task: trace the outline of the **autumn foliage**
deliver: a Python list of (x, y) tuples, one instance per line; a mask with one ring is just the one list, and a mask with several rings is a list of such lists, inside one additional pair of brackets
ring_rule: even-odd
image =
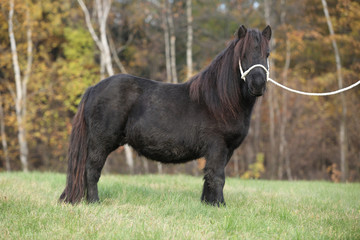
[[(29, 150), (29, 170), (65, 171), (67, 150), (71, 124), (81, 97), (87, 87), (100, 81), (100, 53), (86, 26), (83, 13), (77, 1), (33, 0), (22, 1), (15, 0), (13, 24), (20, 67), (25, 70), (27, 49), (26, 30), (29, 25), (32, 29), (33, 61), (27, 91), (26, 137)], [(234, 154), (226, 169), (228, 175), (252, 178), (283, 179), (323, 179), (338, 181), (343, 173), (339, 172), (340, 160), (339, 125), (341, 110), (340, 97), (307, 97), (285, 92), (270, 83), (267, 89), (272, 91), (271, 100), (268, 94), (259, 99), (255, 108), (249, 134), (243, 144)], [(290, 87), (304, 91), (323, 92), (338, 89), (334, 54), (321, 0), (288, 1), (271, 1), (271, 24), (275, 41), (270, 57), (273, 61), (270, 70), (273, 79)], [(107, 36), (127, 73), (160, 81), (167, 81), (162, 1), (113, 1), (107, 24)], [(262, 29), (265, 25), (263, 1), (200, 1), (192, 1), (192, 20), (193, 38), (192, 47), (193, 73), (200, 72), (231, 39), (235, 30), (242, 24), (249, 27)], [(347, 0), (327, 0), (328, 7), (341, 57), (344, 87), (360, 80), (360, 2)], [(2, 100), (4, 130), (6, 134), (8, 156), (13, 170), (21, 170), (14, 95), (16, 90), (8, 29), (9, 1), (0, 1), (0, 96)], [(360, 181), (360, 87), (344, 93), (347, 104), (346, 120), (347, 166), (346, 180), (351, 181)], [(186, 48), (187, 34), (186, 0), (170, 1), (170, 11), (172, 15), (176, 40), (176, 68), (179, 83), (187, 80)], [(123, 173), (129, 173), (123, 152), (120, 148), (112, 154), (104, 171)], [(156, 163), (146, 161), (140, 156), (135, 156), (135, 173), (152, 173), (160, 170)], [(166, 173), (183, 173), (198, 174), (200, 170), (195, 163), (177, 166), (165, 165), (161, 170)], [(5, 157), (4, 148), (0, 146), (0, 171), (5, 170)], [(113, 65), (115, 72), (120, 73), (118, 65), (114, 60)], [(90, 0), (86, 2), (91, 13), (93, 4)], [(274, 126), (273, 137), (269, 132), (270, 123)], [(26, 20), (26, 11), (30, 12), (30, 21)], [(268, 111), (270, 102), (273, 107), (273, 112)]]

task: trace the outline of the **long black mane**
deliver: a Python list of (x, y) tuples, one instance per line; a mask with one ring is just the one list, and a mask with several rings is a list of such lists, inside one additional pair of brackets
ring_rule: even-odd
[[(229, 117), (235, 117), (242, 109), (240, 100), (242, 96), (241, 87), (244, 84), (240, 77), (238, 62), (239, 58), (243, 59), (247, 53), (251, 53), (254, 49), (256, 45), (255, 42), (259, 43), (263, 57), (265, 56), (268, 43), (266, 38), (262, 37), (261, 32), (255, 29), (249, 29), (244, 37), (240, 39), (238, 38), (232, 40), (224, 50), (216, 56), (214, 60), (203, 70), (189, 80), (190, 86), (190, 97), (195, 101), (202, 102), (207, 105), (208, 109), (217, 119), (226, 121)], [(250, 54), (248, 58), (252, 58)]]

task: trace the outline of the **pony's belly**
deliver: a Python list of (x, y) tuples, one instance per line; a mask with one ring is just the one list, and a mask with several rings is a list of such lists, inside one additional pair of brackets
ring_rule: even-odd
[(154, 128), (138, 130), (133, 128), (132, 133), (127, 135), (127, 142), (140, 154), (148, 158), (153, 160), (158, 161), (165, 163), (182, 163), (190, 161), (201, 157), (201, 150), (202, 148), (198, 141), (194, 141), (192, 137), (182, 135), (183, 132), (171, 131), (164, 131)]
[(142, 148), (135, 148), (140, 154), (152, 160), (158, 161), (164, 163), (183, 163), (196, 159), (200, 157), (199, 154), (188, 149), (183, 148), (178, 146), (174, 147), (152, 146), (149, 145)]

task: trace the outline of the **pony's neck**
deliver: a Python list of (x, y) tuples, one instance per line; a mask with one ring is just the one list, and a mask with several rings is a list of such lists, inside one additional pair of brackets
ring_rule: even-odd
[(238, 60), (239, 56), (235, 52), (239, 52), (236, 46), (239, 40), (235, 39), (219, 54), (215, 58), (204, 70), (189, 80), (190, 96), (192, 100), (204, 103), (212, 114), (217, 118), (225, 120), (231, 118), (237, 118), (237, 116), (245, 111), (251, 111), (255, 103), (256, 98), (252, 96), (248, 93), (246, 83), (241, 78), (238, 65)]

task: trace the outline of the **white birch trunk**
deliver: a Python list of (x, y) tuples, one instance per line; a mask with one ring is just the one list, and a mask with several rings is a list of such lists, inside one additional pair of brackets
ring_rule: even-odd
[[(340, 161), (341, 179), (344, 183), (346, 181), (348, 173), (348, 169), (346, 157), (347, 151), (347, 137), (346, 118), (347, 112), (346, 99), (344, 93), (340, 93), (341, 102), (342, 108), (342, 112), (340, 122), (340, 130), (339, 134), (340, 144)], [(327, 4), (326, 0), (322, 0), (323, 9), (326, 19), (334, 51), (335, 59), (336, 63), (337, 75), (339, 89), (343, 88), (343, 83), (342, 70), (340, 54), (338, 48), (336, 41), (334, 37), (335, 35), (330, 17), (328, 10)]]
[(124, 66), (121, 62), (118, 56), (118, 54), (116, 50), (115, 45), (111, 37), (112, 36), (108, 34), (108, 37), (110, 49), (115, 62), (119, 69), (121, 73), (127, 74), (127, 72)]
[(103, 47), (102, 52), (103, 50), (103, 58), (107, 73), (110, 76), (114, 75), (114, 72), (112, 66), (112, 62), (110, 50), (107, 38), (106, 31), (106, 24), (109, 12), (110, 12), (111, 4), (111, 0), (96, 0), (97, 12), (99, 24), (100, 36), (100, 40)]
[(171, 4), (168, 0), (166, 0), (165, 7), (166, 5), (166, 9), (167, 15), (166, 13), (169, 28), (170, 40), (170, 57), (171, 69), (172, 83), (178, 83), (177, 73), (176, 68), (176, 44), (175, 46), (176, 41), (175, 30), (174, 26), (172, 13)]
[(157, 162), (158, 174), (162, 174), (163, 172), (162, 168), (162, 164), (159, 162)]
[(105, 57), (103, 53), (104, 52), (100, 52), (100, 77), (99, 81), (100, 81), (106, 78), (106, 73), (105, 75), (106, 70), (105, 63)]
[(15, 78), (16, 93), (15, 98), (15, 103), (16, 115), (18, 127), (18, 138), (20, 150), (20, 159), (22, 166), (24, 172), (28, 172), (28, 149), (26, 137), (26, 105), (27, 83), (28, 83), (31, 70), (32, 62), (32, 42), (31, 38), (32, 34), (31, 29), (29, 24), (30, 20), (30, 15), (28, 7), (26, 14), (27, 28), (27, 65), (24, 78), (21, 78), (21, 74), (19, 62), (17, 52), (16, 40), (15, 39), (13, 27), (14, 4), (14, 0), (10, 0), (10, 6), (8, 24), (9, 37)]
[(134, 174), (134, 161), (132, 151), (129, 145), (125, 144), (127, 145), (124, 145), (124, 149), (126, 158), (126, 162), (129, 168), (129, 172), (130, 174)]

